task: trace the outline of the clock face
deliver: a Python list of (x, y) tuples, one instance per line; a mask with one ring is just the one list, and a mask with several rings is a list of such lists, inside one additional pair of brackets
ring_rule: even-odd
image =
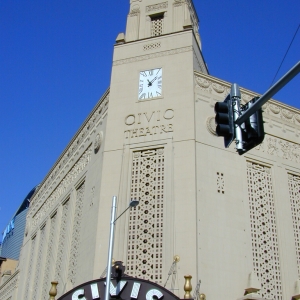
[(146, 70), (140, 72), (139, 81), (139, 89), (138, 96), (139, 100), (142, 100), (156, 98), (161, 96), (162, 94), (162, 68), (158, 68), (156, 69)]

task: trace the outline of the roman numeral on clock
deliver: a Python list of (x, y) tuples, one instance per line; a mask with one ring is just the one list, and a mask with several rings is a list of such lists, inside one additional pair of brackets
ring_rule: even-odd
[(138, 97), (140, 98), (138, 99), (145, 99), (146, 97), (146, 93), (144, 93)]

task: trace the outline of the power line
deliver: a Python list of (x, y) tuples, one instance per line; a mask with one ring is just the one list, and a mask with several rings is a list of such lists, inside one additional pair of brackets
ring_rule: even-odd
[(300, 23), (299, 22), (298, 28), (297, 28), (295, 33), (285, 54), (277, 71), (270, 86), (272, 86), (272, 84), (273, 84), (278, 73), (285, 59), (285, 57), (286, 57), (289, 50), (295, 38), (300, 27)]

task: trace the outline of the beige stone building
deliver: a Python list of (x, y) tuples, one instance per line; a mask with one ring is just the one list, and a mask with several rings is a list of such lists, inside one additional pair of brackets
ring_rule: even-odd
[[(86, 281), (99, 278), (106, 268), (112, 195), (118, 196), (117, 215), (123, 212), (131, 199), (139, 199), (141, 204), (117, 220), (113, 258), (124, 261), (127, 274), (159, 283), (174, 291), (178, 296), (183, 297), (184, 274), (192, 275), (193, 288), (204, 294), (208, 300), (224, 299), (235, 300), (244, 297), (245, 290), (250, 294), (245, 299), (265, 299), (288, 300), (300, 294), (298, 283), (300, 272), (300, 229), (299, 225), (300, 185), (300, 111), (272, 99), (264, 106), (265, 138), (263, 143), (243, 156), (237, 155), (233, 144), (228, 150), (223, 147), (223, 139), (215, 136), (214, 105), (217, 101), (223, 101), (229, 92), (231, 84), (209, 75), (201, 50), (201, 41), (198, 31), (198, 17), (191, 0), (131, 0), (126, 32), (118, 35), (114, 49), (110, 87), (104, 94), (45, 178), (31, 201), (20, 260), (16, 271), (0, 288), (0, 300), (17, 299), (27, 300), (48, 299), (51, 280), (58, 280), (58, 296)], [(254, 92), (241, 88), (243, 104), (258, 95)], [(168, 274), (175, 255), (181, 256), (168, 280)]]

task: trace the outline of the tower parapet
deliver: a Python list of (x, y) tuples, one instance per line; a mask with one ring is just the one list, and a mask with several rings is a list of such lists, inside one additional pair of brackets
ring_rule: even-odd
[(201, 41), (199, 33), (199, 20), (192, 0), (169, 0), (165, 1), (157, 0), (130, 0), (130, 10), (127, 18), (126, 37), (126, 42), (130, 42), (138, 40), (181, 31), (188, 29), (193, 29), (197, 41), (201, 50)]

